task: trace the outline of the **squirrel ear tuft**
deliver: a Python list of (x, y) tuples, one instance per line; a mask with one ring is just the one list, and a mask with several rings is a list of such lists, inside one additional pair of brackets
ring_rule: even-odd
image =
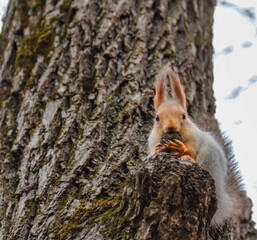
[(163, 70), (162, 70), (156, 75), (155, 80), (155, 108), (157, 109), (167, 98), (167, 75), (165, 71)]
[(175, 73), (171, 68), (167, 67), (166, 69), (167, 71), (167, 75), (170, 81), (170, 83), (172, 90), (172, 97), (180, 102), (184, 109), (186, 109), (186, 100), (182, 85), (181, 84), (178, 73)]

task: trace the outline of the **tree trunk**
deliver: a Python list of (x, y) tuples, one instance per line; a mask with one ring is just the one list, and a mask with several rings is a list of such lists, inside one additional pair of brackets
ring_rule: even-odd
[[(204, 239), (212, 215), (215, 208), (212, 180), (208, 174), (196, 165), (192, 166), (174, 160), (167, 160), (166, 154), (143, 161), (147, 156), (147, 140), (152, 124), (154, 114), (153, 99), (154, 92), (153, 85), (154, 76), (164, 64), (171, 63), (179, 71), (187, 98), (189, 114), (193, 117), (200, 116), (205, 119), (214, 119), (215, 108), (212, 86), (212, 28), (214, 0), (150, 0), (146, 1), (120, 0), (94, 0), (88, 1), (76, 0), (32, 0), (20, 1), (10, 0), (1, 38), (0, 97), (0, 157), (1, 161), (0, 192), (0, 239), (178, 239)], [(251, 223), (245, 222), (245, 230), (239, 233), (246, 238), (247, 234), (254, 233)], [(198, 193), (192, 196), (191, 203), (181, 197), (191, 193), (193, 188)], [(204, 198), (206, 200), (202, 213), (197, 207)], [(178, 215), (174, 215), (174, 207), (180, 209)], [(234, 232), (243, 227), (238, 222)], [(172, 193), (180, 197), (177, 203)], [(185, 176), (193, 180), (186, 183)], [(197, 219), (197, 215), (202, 216), (207, 215), (201, 219)], [(186, 214), (180, 215), (183, 208)], [(173, 235), (177, 231), (181, 236)], [(238, 235), (233, 239), (241, 239)]]

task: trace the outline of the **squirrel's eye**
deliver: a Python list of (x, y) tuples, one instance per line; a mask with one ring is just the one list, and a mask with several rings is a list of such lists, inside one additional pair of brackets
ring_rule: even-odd
[(156, 121), (159, 121), (160, 120), (158, 115), (156, 115), (155, 118)]
[(184, 121), (186, 119), (186, 115), (187, 114), (183, 113), (182, 118)]

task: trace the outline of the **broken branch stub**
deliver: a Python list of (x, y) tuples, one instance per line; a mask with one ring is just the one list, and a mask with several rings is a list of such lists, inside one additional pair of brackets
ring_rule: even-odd
[[(206, 239), (211, 220), (217, 208), (214, 181), (208, 172), (200, 167), (198, 164), (193, 164), (187, 161), (180, 161), (180, 159), (170, 153), (159, 153), (147, 158), (143, 163), (141, 167), (136, 173), (136, 179), (134, 189), (142, 208), (138, 229), (135, 237), (139, 239), (159, 239), (163, 240), (170, 239)], [(166, 133), (160, 144), (165, 144), (168, 140), (181, 139), (178, 133)]]

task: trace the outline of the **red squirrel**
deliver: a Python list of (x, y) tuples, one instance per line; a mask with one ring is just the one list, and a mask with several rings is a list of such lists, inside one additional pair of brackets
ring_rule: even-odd
[[(229, 160), (224, 151), (222, 146), (218, 143), (211, 133), (200, 130), (193, 122), (187, 114), (185, 95), (178, 74), (174, 72), (171, 68), (166, 66), (157, 74), (155, 82), (155, 90), (156, 92), (154, 101), (156, 112), (153, 128), (149, 137), (149, 150), (151, 155), (160, 152), (170, 151), (181, 158), (198, 164), (209, 172), (215, 181), (217, 201), (218, 201), (218, 208), (212, 220), (212, 224), (222, 225), (233, 216), (237, 216), (241, 217), (245, 214), (244, 211), (247, 205), (247, 200), (245, 192), (242, 188), (241, 180), (236, 166), (234, 160)], [(166, 145), (162, 146), (159, 144), (162, 137), (167, 131), (176, 131), (180, 133), (182, 140), (169, 141)], [(172, 98), (168, 98), (167, 85), (168, 79), (172, 90)]]

